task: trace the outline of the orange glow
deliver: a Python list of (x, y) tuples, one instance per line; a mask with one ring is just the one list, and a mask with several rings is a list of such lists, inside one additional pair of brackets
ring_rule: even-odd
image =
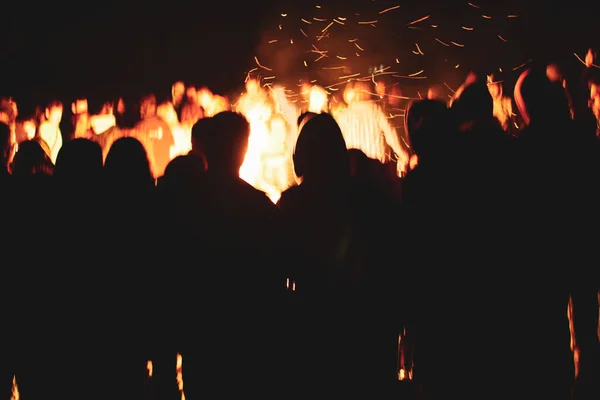
[(13, 375), (12, 386), (12, 392), (11, 399), (9, 400), (20, 400), (20, 395), (16, 379), (16, 374), (14, 377)]
[(575, 378), (577, 378), (579, 373), (579, 361), (580, 351), (577, 345), (576, 340), (574, 325), (573, 316), (573, 300), (570, 296), (567, 310), (567, 314), (569, 322), (570, 336), (570, 347), (573, 353), (573, 359), (575, 371)]
[(266, 193), (271, 200), (276, 204), (282, 192), (294, 183), (290, 181), (291, 149), (287, 144), (290, 138), (294, 138), (296, 134), (296, 119), (298, 115), (298, 110), (290, 104), (286, 97), (284, 88), (278, 87), (266, 89), (260, 86), (257, 80), (251, 79), (246, 82), (246, 92), (242, 94), (233, 108), (246, 117), (250, 125), (250, 134), (245, 158), (240, 171), (240, 177), (256, 188)]
[(151, 360), (148, 360), (147, 363), (146, 367), (148, 375), (148, 378), (151, 378), (153, 375), (153, 364)]
[(181, 394), (181, 400), (185, 400), (184, 387), (183, 377), (182, 372), (183, 363), (182, 359), (182, 355), (179, 353), (177, 354), (176, 371), (177, 374), (176, 377), (178, 385), (178, 388)]
[(408, 352), (408, 346), (406, 340), (406, 328), (404, 328), (403, 332), (398, 335), (398, 362), (397, 373), (399, 381), (409, 381), (413, 379), (413, 367), (412, 358)]

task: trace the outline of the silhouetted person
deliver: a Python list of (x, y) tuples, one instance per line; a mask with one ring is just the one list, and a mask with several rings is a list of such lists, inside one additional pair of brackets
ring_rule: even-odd
[(102, 219), (97, 205), (101, 202), (102, 187), (101, 182), (103, 169), (102, 152), (98, 144), (87, 139), (79, 138), (65, 142), (58, 154), (53, 176), (54, 185), (53, 192), (58, 212), (54, 219), (55, 224), (63, 228), (54, 238), (60, 248), (67, 249), (64, 259), (71, 259), (75, 263), (81, 263), (81, 255), (94, 251), (94, 239)]
[(88, 139), (81, 139), (70, 140), (64, 144), (58, 154), (57, 161), (54, 171), (53, 177), (60, 185), (78, 186), (99, 185), (103, 166), (102, 151), (100, 146), (96, 143)]
[(141, 101), (140, 110), (141, 119), (136, 125), (133, 131), (133, 135), (143, 144), (150, 162), (151, 169), (154, 177), (158, 178), (163, 175), (164, 170), (171, 159), (171, 149), (174, 144), (173, 136), (169, 125), (161, 118), (157, 114), (157, 101), (155, 95), (145, 96)]
[[(549, 80), (543, 71), (527, 70), (520, 77), (515, 87), (515, 100), (524, 118), (526, 126), (521, 133), (522, 160), (527, 181), (523, 186), (526, 195), (525, 199), (531, 201), (531, 206), (540, 201), (556, 200), (557, 204), (566, 202), (575, 203), (585, 202), (591, 208), (597, 199), (594, 181), (598, 173), (598, 143), (588, 141), (585, 134), (581, 132), (581, 125), (572, 120), (567, 94), (562, 86)], [(562, 191), (554, 191), (556, 182), (561, 182)]]
[(197, 269), (181, 270), (178, 277), (181, 286), (171, 296), (180, 300), (176, 308), (180, 312), (186, 339), (183, 352), (190, 384), (186, 383), (190, 397), (218, 390), (224, 398), (242, 392), (259, 394), (268, 398), (284, 386), (277, 376), (283, 369), (273, 358), (276, 354), (283, 357), (279, 350), (275, 350), (282, 339), (278, 320), (285, 315), (270, 310), (283, 306), (276, 293), (285, 291), (285, 279), (276, 272), (281, 263), (277, 238), (280, 233), (277, 223), (278, 210), (266, 195), (239, 178), (239, 171), (245, 156), (249, 133), (249, 124), (243, 115), (232, 112), (222, 112), (211, 118), (212, 127), (202, 135), (197, 134), (203, 126), (200, 121), (194, 129), (194, 143), (202, 148), (208, 167), (196, 190), (191, 191), (190, 208), (176, 212), (165, 210), (179, 220), (169, 233), (171, 257), (186, 264), (192, 262)]
[[(361, 184), (356, 185), (352, 180), (349, 155), (341, 130), (331, 115), (322, 113), (314, 116), (302, 126), (293, 157), (296, 175), (301, 179), (301, 183), (283, 193), (279, 203), (284, 219), (285, 241), (291, 256), (286, 257), (290, 278), (295, 281), (297, 294), (306, 302), (297, 318), (297, 344), (293, 357), (298, 360), (295, 372), (301, 382), (295, 385), (303, 390), (324, 390), (330, 393), (340, 390), (354, 391), (368, 387), (382, 388), (381, 383), (394, 381), (394, 351), (397, 339), (391, 327), (377, 318), (366, 318), (372, 306), (384, 314), (382, 299), (389, 294), (390, 290), (374, 290), (381, 284), (382, 270), (386, 268), (383, 260), (393, 252), (381, 228), (387, 218), (391, 218), (389, 205), (377, 191), (371, 194), (372, 202)], [(391, 355), (387, 362), (382, 354)]]
[[(10, 234), (13, 224), (17, 221), (14, 216), (12, 192), (8, 162), (8, 158), (11, 150), (10, 129), (8, 125), (4, 123), (0, 123), (0, 143), (1, 149), (0, 160), (0, 189), (3, 194), (0, 198), (0, 207), (3, 218), (2, 230), (5, 235), (2, 244), (2, 249), (9, 249), (13, 247), (15, 238)], [(7, 396), (10, 398), (10, 392), (12, 377), (16, 369), (16, 359), (18, 356), (18, 351), (14, 351), (14, 346), (5, 352), (4, 356), (0, 358), (0, 395)], [(15, 311), (17, 305), (16, 298), (17, 293), (8, 284), (1, 296), (2, 306), (0, 306), (3, 314), (6, 315)], [(17, 276), (13, 273), (13, 268), (6, 268), (6, 274), (4, 278), (8, 282), (13, 282)], [(15, 332), (10, 332), (8, 340), (13, 343), (16, 339)]]
[(511, 203), (515, 196), (511, 191), (517, 166), (514, 161), (515, 153), (515, 147), (514, 138), (504, 131), (494, 114), (494, 104), (485, 80), (478, 80), (466, 86), (460, 96), (453, 101), (451, 109), (459, 134), (459, 152), (456, 163), (464, 185), (461, 189), (464, 191), (462, 201), (464, 205), (486, 202), (504, 206)]
[(417, 163), (407, 175), (403, 183), (402, 199), (404, 204), (413, 207), (420, 207), (430, 204), (444, 205), (456, 197), (452, 190), (457, 190), (453, 184), (459, 171), (457, 167), (459, 156), (459, 139), (446, 103), (436, 100), (422, 100), (409, 103), (405, 115), (405, 128)]
[[(60, 362), (59, 353), (64, 351), (62, 336), (64, 332), (64, 318), (63, 295), (61, 291), (63, 275), (57, 266), (60, 252), (54, 239), (59, 228), (56, 223), (59, 212), (51, 184), (53, 166), (49, 156), (38, 141), (26, 141), (21, 144), (13, 160), (12, 171), (12, 189), (9, 195), (12, 203), (6, 212), (14, 216), (10, 224), (5, 227), (7, 235), (11, 237), (10, 246), (5, 246), (7, 273), (6, 282), (12, 282), (6, 288), (13, 294), (13, 299), (9, 304), (11, 319), (25, 330), (33, 332), (35, 336), (27, 338), (19, 333), (15, 338), (13, 344), (15, 355), (12, 372), (17, 374), (18, 383), (23, 396), (40, 397), (58, 387)], [(43, 360), (51, 360), (57, 367), (51, 371), (44, 367)], [(31, 302), (24, 300), (36, 297), (44, 298), (43, 302)]]
[[(590, 254), (585, 245), (573, 246), (568, 236), (582, 237), (573, 226), (565, 223), (573, 209), (565, 207), (563, 190), (574, 186), (560, 179), (569, 166), (557, 172), (548, 169), (550, 159), (561, 158), (557, 139), (567, 137), (560, 129), (570, 125), (568, 102), (543, 74), (528, 83), (524, 76), (522, 98), (516, 95), (521, 114), (529, 121), (532, 131), (522, 133), (517, 144), (520, 157), (503, 157), (494, 150), (492, 143), (501, 144), (503, 139), (484, 123), (491, 108), (478, 94), (484, 91), (477, 83), (467, 86), (453, 106), (461, 137), (469, 138), (468, 153), (461, 152), (466, 161), (457, 178), (462, 180), (460, 201), (445, 209), (445, 215), (435, 210), (419, 213), (408, 240), (410, 264), (416, 271), (414, 285), (418, 308), (418, 341), (417, 360), (428, 396), (431, 400), (456, 398), (523, 399), (568, 399), (573, 376), (573, 362), (569, 344), (569, 327), (566, 311), (569, 295), (582, 275), (573, 265), (584, 264), (583, 257)], [(479, 98), (480, 107), (465, 107), (463, 100)], [(496, 165), (503, 162), (518, 166), (503, 172)], [(448, 373), (448, 367), (455, 371), (461, 376)], [(543, 121), (552, 118), (555, 126)]]
[(98, 389), (98, 395), (105, 398), (116, 392), (119, 397), (137, 397), (141, 396), (146, 360), (151, 359), (150, 342), (155, 341), (158, 347), (162, 342), (155, 337), (160, 333), (151, 328), (161, 321), (153, 313), (158, 314), (161, 308), (147, 303), (150, 298), (161, 299), (155, 285), (163, 271), (161, 267), (167, 268), (169, 260), (160, 258), (160, 250), (164, 245), (162, 238), (164, 233), (160, 228), (160, 210), (155, 207), (154, 182), (146, 152), (142, 144), (134, 138), (126, 137), (114, 142), (106, 158), (102, 179), (102, 194), (92, 206), (101, 219), (97, 225), (98, 229), (90, 239), (96, 248), (94, 260), (101, 265), (94, 278), (94, 287), (86, 288), (90, 299), (88, 322), (99, 324), (96, 328), (103, 339), (88, 347), (87, 359), (97, 359), (96, 365), (88, 367), (100, 375), (100, 370), (111, 371), (111, 378), (116, 384)]
[[(540, 263), (560, 263), (564, 268), (549, 276), (562, 284), (558, 287), (573, 297), (575, 310), (583, 310), (598, 307), (593, 295), (599, 290), (597, 284), (588, 284), (597, 280), (595, 273), (583, 267), (591, 257), (596, 257), (595, 245), (596, 235), (587, 233), (595, 230), (599, 220), (597, 211), (598, 195), (598, 149), (596, 144), (588, 139), (581, 124), (571, 119), (569, 100), (562, 86), (549, 80), (543, 72), (534, 69), (523, 72), (515, 87), (515, 99), (527, 124), (521, 135), (523, 140), (521, 152), (524, 179), (522, 198), (524, 209), (523, 215), (528, 215), (521, 229), (524, 235), (537, 238), (536, 242), (528, 241), (529, 253)], [(578, 388), (588, 387), (592, 376), (598, 372), (598, 345), (589, 345), (590, 341), (598, 343), (590, 327), (594, 324), (589, 312), (582, 311), (575, 327), (582, 343)], [(564, 321), (561, 327), (557, 315), (555, 320), (554, 339), (554, 385), (549, 387), (558, 392), (573, 380), (572, 355), (566, 350), (564, 341), (558, 341), (558, 335), (565, 330)], [(592, 398), (598, 395), (598, 385), (593, 395), (586, 397), (584, 391), (577, 393), (582, 398)], [(550, 221), (547, 217), (547, 209), (555, 210)]]

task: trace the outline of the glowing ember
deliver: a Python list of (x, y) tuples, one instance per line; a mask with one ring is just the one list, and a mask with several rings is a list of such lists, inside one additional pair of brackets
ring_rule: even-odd
[(151, 378), (153, 375), (153, 364), (151, 360), (148, 360), (147, 363), (146, 367), (148, 375), (148, 378)]
[(509, 59), (515, 56), (514, 25), (521, 20), (514, 10), (507, 9), (502, 17), (497, 11), (467, 3), (454, 7), (458, 18), (441, 17), (448, 12), (438, 10), (434, 5), (419, 8), (419, 14), (414, 14), (415, 10), (397, 5), (382, 7), (373, 2), (371, 7), (363, 3), (361, 10), (350, 9), (346, 6), (331, 7), (324, 5), (313, 6), (309, 5), (294, 13), (280, 12), (275, 16), (272, 28), (263, 33), (263, 43), (254, 59), (253, 68), (247, 74), (265, 81), (265, 85), (272, 85), (275, 80), (292, 84), (300, 80), (321, 86), (327, 90), (329, 95), (338, 90), (338, 85), (351, 81), (386, 80), (389, 85), (415, 80), (427, 79), (426, 70), (433, 64), (436, 70), (445, 69), (444, 76), (461, 79), (456, 73), (456, 69), (465, 56), (465, 52), (478, 52), (475, 46), (469, 46), (487, 36), (489, 52), (500, 53), (513, 65), (519, 63)]
[(296, 291), (296, 283), (295, 281), (290, 279), (291, 278), (287, 278), (286, 281), (286, 288), (289, 290), (294, 291), (292, 292)]

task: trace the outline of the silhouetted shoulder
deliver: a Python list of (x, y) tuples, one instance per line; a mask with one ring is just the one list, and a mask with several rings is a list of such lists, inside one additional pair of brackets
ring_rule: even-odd
[(246, 199), (250, 203), (252, 207), (256, 207), (267, 212), (277, 212), (278, 210), (277, 206), (271, 201), (265, 193), (253, 187), (253, 186), (242, 180), (242, 184), (240, 186), (241, 198)]
[(293, 186), (282, 193), (281, 197), (278, 202), (277, 205), (280, 210), (284, 210), (288, 208), (292, 204), (296, 201), (301, 192), (300, 186)]

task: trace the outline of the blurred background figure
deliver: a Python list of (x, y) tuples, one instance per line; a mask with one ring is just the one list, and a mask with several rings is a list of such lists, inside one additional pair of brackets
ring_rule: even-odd
[(230, 110), (230, 105), (228, 100), (226, 97), (215, 94), (209, 89), (206, 87), (201, 87), (197, 92), (198, 102), (203, 110), (203, 117), (211, 117), (221, 112)]
[(169, 125), (173, 139), (173, 143), (170, 154), (171, 160), (180, 155), (186, 155), (191, 149), (191, 130), (185, 129), (179, 121), (173, 104), (169, 102), (166, 102), (159, 105), (157, 109), (157, 115), (165, 122)]
[(40, 125), (38, 135), (48, 147), (50, 159), (55, 163), (60, 149), (61, 149), (63, 141), (60, 125), (63, 113), (63, 103), (57, 100), (54, 100), (49, 103), (45, 110), (45, 120)]
[(443, 88), (439, 85), (432, 85), (428, 90), (427, 95), (427, 99), (432, 100), (437, 100), (446, 102), (445, 101), (444, 96), (444, 92)]
[(397, 173), (401, 175), (406, 171), (409, 159), (408, 153), (401, 143), (399, 136), (395, 128), (391, 126), (382, 108), (373, 100), (369, 84), (364, 82), (358, 82), (354, 85), (348, 84), (344, 93), (344, 99), (347, 104), (347, 108), (336, 113), (336, 119), (342, 131), (348, 149), (354, 149), (361, 150), (367, 157), (380, 161), (383, 165), (392, 162), (396, 162)]
[(309, 102), (308, 111), (315, 113), (327, 112), (328, 108), (328, 95), (326, 91), (321, 87), (317, 85), (313, 85), (309, 91)]
[(171, 92), (171, 100), (179, 119), (181, 120), (181, 113), (183, 105), (184, 98), (185, 92), (185, 84), (181, 81), (177, 81), (172, 85)]
[(90, 117), (88, 107), (88, 100), (85, 98), (75, 99), (71, 106), (72, 116), (72, 122), (74, 129), (72, 136), (72, 138), (91, 138), (90, 131), (91, 127), (90, 122)]

